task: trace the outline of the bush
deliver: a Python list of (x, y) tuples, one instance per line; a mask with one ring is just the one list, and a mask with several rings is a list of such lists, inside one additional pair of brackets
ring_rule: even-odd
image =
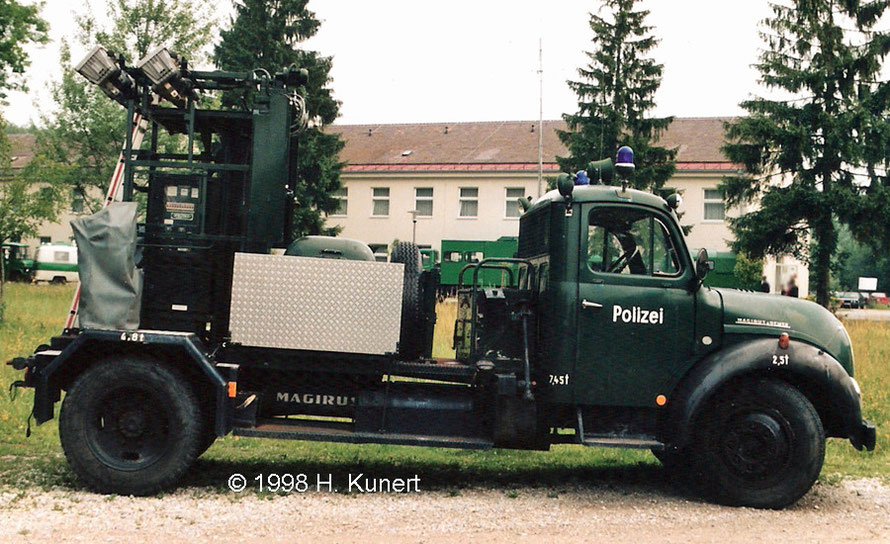
[(752, 290), (759, 290), (761, 283), (763, 272), (763, 259), (758, 259), (752, 258), (744, 253), (738, 253), (736, 259), (733, 272), (737, 279), (741, 288)]

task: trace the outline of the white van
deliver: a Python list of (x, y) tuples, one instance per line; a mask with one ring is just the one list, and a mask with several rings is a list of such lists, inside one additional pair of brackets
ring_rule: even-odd
[(51, 243), (38, 246), (34, 266), (34, 283), (45, 282), (62, 284), (79, 281), (77, 259), (77, 248), (73, 244)]

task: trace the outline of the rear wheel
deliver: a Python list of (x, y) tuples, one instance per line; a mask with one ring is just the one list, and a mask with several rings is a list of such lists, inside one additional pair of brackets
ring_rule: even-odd
[(420, 358), (423, 353), (424, 325), (422, 301), (421, 255), (417, 246), (410, 242), (397, 242), (392, 252), (391, 262), (404, 264), (404, 275), (399, 354), (402, 359), (413, 359)]
[(810, 402), (800, 391), (783, 381), (766, 379), (744, 381), (721, 390), (697, 420), (696, 463), (710, 491), (722, 502), (733, 505), (767, 508), (780, 508), (795, 502), (810, 489), (821, 471), (825, 453), (825, 434), (818, 414)]
[(80, 376), (69, 389), (61, 407), (59, 428), (62, 447), (73, 470), (89, 487), (99, 492), (126, 495), (145, 495), (155, 493), (173, 484), (185, 473), (197, 456), (202, 443), (203, 424), (199, 407), (191, 387), (178, 372), (153, 359), (128, 356), (122, 356), (98, 363)]

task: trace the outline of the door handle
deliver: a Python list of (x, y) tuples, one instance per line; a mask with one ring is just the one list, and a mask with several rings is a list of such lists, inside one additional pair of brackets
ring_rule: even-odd
[(601, 304), (583, 299), (580, 305), (584, 308), (602, 308), (602, 304)]

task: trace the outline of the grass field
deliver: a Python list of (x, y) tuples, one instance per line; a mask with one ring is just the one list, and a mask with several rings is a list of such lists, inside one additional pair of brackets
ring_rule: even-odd
[[(487, 486), (540, 486), (554, 489), (593, 479), (602, 482), (650, 482), (664, 478), (657, 462), (648, 452), (596, 449), (570, 445), (555, 446), (550, 452), (529, 452), (502, 450), (480, 452), (371, 445), (360, 446), (228, 437), (219, 441), (200, 459), (184, 484), (191, 487), (224, 490), (227, 477), (237, 471), (250, 478), (259, 474), (277, 473), (332, 474), (335, 482), (345, 481), (345, 474), (358, 471), (377, 477), (408, 477), (419, 474), (424, 489)], [(822, 480), (829, 483), (848, 476), (877, 476), (890, 480), (890, 325), (870, 322), (846, 323), (854, 344), (858, 379), (864, 392), (864, 415), (878, 425), (878, 448), (872, 453), (856, 452), (846, 440), (830, 440)], [(79, 488), (62, 456), (55, 420), (35, 429), (30, 439), (24, 436), (33, 396), (26, 389), (12, 402), (7, 387), (20, 375), (4, 364), (0, 369), (0, 485)], [(55, 286), (31, 286), (11, 284), (8, 291), (6, 320), (0, 327), (0, 362), (28, 353), (60, 331), (74, 288)], [(441, 304), (434, 348), (436, 356), (449, 356), (451, 348), (451, 329), (456, 311), (455, 305), (447, 303)]]

